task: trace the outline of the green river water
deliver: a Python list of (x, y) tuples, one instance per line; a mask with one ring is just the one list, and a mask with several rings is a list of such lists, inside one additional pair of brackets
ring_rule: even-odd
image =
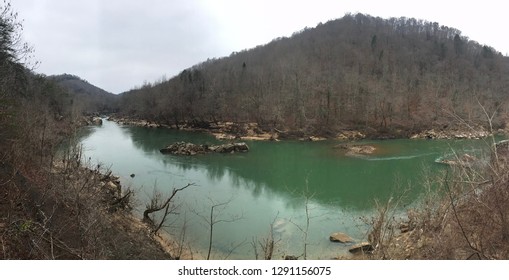
[(422, 182), (424, 176), (430, 176), (447, 167), (434, 161), (455, 152), (459, 154), (467, 153), (479, 155), (484, 142), (480, 140), (404, 140), (362, 141), (358, 143), (375, 145), (378, 151), (374, 155), (355, 157), (346, 156), (343, 150), (334, 148), (340, 141), (303, 142), (299, 141), (265, 142), (247, 141), (251, 151), (241, 154), (214, 154), (191, 156), (162, 155), (158, 150), (176, 141), (186, 141), (199, 144), (220, 142), (205, 133), (125, 126), (104, 120), (102, 126), (85, 128), (81, 133), (80, 140), (84, 148), (84, 156), (92, 164), (111, 168), (114, 174), (120, 176), (123, 186), (133, 188), (136, 192), (138, 211), (142, 210), (156, 188), (160, 193), (169, 194), (173, 187), (182, 187), (191, 182), (195, 185), (178, 194), (178, 215), (172, 215), (168, 220), (166, 230), (177, 238), (185, 227), (185, 242), (197, 253), (206, 256), (208, 245), (210, 209), (212, 205), (227, 202), (226, 206), (215, 208), (216, 220), (236, 220), (232, 222), (219, 222), (214, 225), (212, 259), (253, 259), (255, 255), (251, 242), (255, 239), (262, 240), (270, 232), (270, 224), (274, 222), (275, 237), (278, 241), (274, 258), (279, 258), (284, 255), (302, 255), (304, 248), (304, 230), (306, 226), (306, 191), (309, 195), (308, 205), (309, 221), (307, 259), (327, 259), (347, 253), (348, 245), (332, 243), (328, 240), (330, 233), (341, 231), (360, 241), (366, 240), (367, 227), (362, 218), (370, 218), (374, 211), (375, 199), (382, 201), (408, 188), (402, 207), (414, 203), (423, 190)]

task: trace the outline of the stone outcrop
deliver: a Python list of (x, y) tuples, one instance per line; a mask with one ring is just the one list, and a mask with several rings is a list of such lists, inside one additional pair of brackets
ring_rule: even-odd
[(93, 125), (102, 125), (103, 123), (102, 119), (99, 117), (93, 117), (91, 121)]
[(361, 131), (350, 130), (352, 131), (346, 130), (338, 134), (336, 137), (337, 140), (357, 140), (366, 138), (366, 135), (360, 132)]
[(132, 119), (126, 118), (118, 118), (111, 116), (108, 119), (108, 121), (112, 121), (117, 123), (121, 125), (130, 125), (134, 126), (143, 127), (153, 128), (168, 127), (163, 125), (157, 124), (153, 122), (145, 120)]
[(100, 182), (100, 186), (109, 194), (112, 196), (112, 199), (116, 199), (121, 196), (122, 189), (119, 177), (113, 175), (112, 176), (111, 171), (106, 174), (101, 174)]
[(432, 129), (420, 132), (411, 136), (410, 139), (479, 139), (487, 137), (491, 134), (483, 128), (481, 127), (475, 130), (458, 130), (454, 129), (448, 130), (438, 130)]
[(322, 141), (327, 140), (327, 139), (323, 137), (313, 136), (309, 136), (306, 140), (311, 142)]
[(342, 144), (334, 146), (334, 148), (339, 149), (346, 150), (345, 154), (349, 156), (368, 155), (372, 154), (376, 151), (376, 147), (369, 145), (359, 145), (345, 144)]
[(212, 146), (208, 146), (208, 150), (212, 152), (225, 153), (227, 153), (248, 152), (249, 148), (246, 143), (242, 142), (239, 142), (235, 143), (231, 143), (219, 145)]
[(203, 154), (208, 152), (207, 146), (205, 145), (197, 145), (192, 143), (180, 142), (176, 142), (160, 150), (160, 152), (164, 154), (185, 155), (190, 155)]
[(330, 241), (333, 242), (346, 243), (350, 243), (354, 241), (351, 237), (344, 233), (340, 232), (335, 232), (337, 233), (332, 233), (329, 238)]
[(210, 153), (231, 153), (248, 152), (249, 148), (247, 144), (243, 142), (231, 143), (224, 144), (218, 145), (199, 145), (191, 143), (181, 142), (177, 142), (160, 150), (160, 152), (164, 154), (183, 155), (194, 155)]
[(97, 125), (99, 126), (103, 124), (102, 118), (101, 118), (97, 116), (82, 116), (78, 121), (78, 125), (82, 126)]

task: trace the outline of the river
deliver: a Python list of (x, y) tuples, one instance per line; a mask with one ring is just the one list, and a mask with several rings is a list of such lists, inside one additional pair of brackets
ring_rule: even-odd
[[(179, 140), (197, 143), (220, 143), (216, 139), (206, 133), (124, 126), (103, 119), (103, 126), (87, 127), (79, 133), (85, 157), (92, 165), (100, 164), (104, 168), (109, 168), (120, 177), (123, 187), (130, 187), (136, 191), (137, 212), (141, 213), (155, 189), (164, 195), (169, 194), (174, 187), (179, 188), (191, 183), (195, 184), (177, 195), (178, 213), (168, 219), (165, 229), (178, 240), (184, 232), (185, 243), (202, 256), (207, 256), (210, 216), (212, 205), (227, 203), (215, 208), (214, 219), (212, 259), (254, 259), (253, 240), (257, 243), (267, 237), (273, 222), (276, 242), (275, 259), (285, 255), (301, 256), (307, 243), (307, 259), (328, 259), (347, 254), (348, 245), (331, 243), (328, 238), (331, 233), (339, 231), (347, 233), (358, 241), (366, 240), (368, 227), (366, 223), (374, 213), (375, 199), (382, 201), (405, 192), (405, 196), (401, 203), (400, 212), (417, 200), (424, 188), (422, 181), (447, 167), (434, 162), (439, 158), (455, 152), (479, 155), (483, 141), (465, 140), (403, 140), (363, 141), (358, 143), (376, 145), (377, 151), (374, 155), (354, 157), (345, 155), (343, 150), (334, 148), (340, 141), (303, 142), (299, 141), (265, 142), (247, 141), (251, 151), (240, 154), (212, 154), (192, 156), (176, 156), (160, 154), (159, 149)], [(308, 219), (307, 242), (304, 234)], [(263, 255), (259, 247), (257, 252)]]

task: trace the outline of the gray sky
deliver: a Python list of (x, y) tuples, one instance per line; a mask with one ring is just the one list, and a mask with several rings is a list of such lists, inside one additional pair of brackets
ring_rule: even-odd
[(467, 1), (423, 0), (419, 1), (367, 0), (312, 0), (308, 1), (290, 0), (108, 0), (11, 0), (14, 9), (24, 21), (24, 39), (35, 47), (35, 58), (42, 63), (35, 71), (49, 75), (65, 73), (74, 74), (110, 92), (119, 93), (141, 85), (145, 82), (153, 82), (164, 76), (170, 78), (184, 69), (210, 58), (227, 56), (233, 52), (251, 48), (268, 42), (277, 37), (287, 36), (306, 27), (313, 27), (322, 22), (342, 17), (347, 12), (354, 13), (359, 12), (385, 18), (402, 16), (428, 20), (461, 30), (463, 35), (482, 44), (490, 45), (507, 56), (509, 52), (509, 40), (505, 30), (507, 26), (507, 10), (503, 1)]

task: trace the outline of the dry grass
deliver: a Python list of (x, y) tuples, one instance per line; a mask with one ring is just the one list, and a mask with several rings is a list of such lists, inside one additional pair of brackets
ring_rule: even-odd
[(506, 143), (497, 145), (490, 145), (489, 163), (484, 165), (461, 165), (452, 166), (442, 173), (429, 178), (427, 191), (420, 202), (419, 206), (409, 210), (404, 221), (400, 221), (394, 218), (390, 209), (394, 209), (398, 206), (393, 202), (378, 207), (378, 214), (372, 222), (371, 241), (377, 249), (368, 258), (382, 259), (509, 259), (509, 145)]
[[(84, 166), (80, 159), (79, 149), (75, 149), (66, 154), (63, 160), (50, 169), (44, 169), (39, 166), (30, 168), (28, 164), (21, 170), (3, 162), (0, 178), (9, 178), (8, 174), (13, 174), (9, 180), (3, 181), (0, 187), (2, 198), (0, 209), (3, 218), (0, 222), (0, 258), (5, 259), (166, 259), (171, 258), (153, 238), (147, 227), (134, 222), (128, 206), (129, 202), (117, 203), (122, 196), (116, 191), (106, 187), (105, 181), (111, 179), (98, 169)], [(36, 172), (28, 172), (37, 167)]]

